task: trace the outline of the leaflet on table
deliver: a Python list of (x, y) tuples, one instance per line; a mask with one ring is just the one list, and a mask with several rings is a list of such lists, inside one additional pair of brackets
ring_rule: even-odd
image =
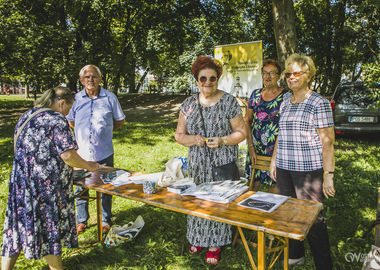
[(133, 183), (138, 184), (142, 184), (144, 180), (148, 180), (157, 182), (160, 178), (161, 179), (163, 172), (158, 172), (160, 173), (145, 174), (129, 177), (129, 178)]
[(231, 191), (222, 195), (215, 194), (205, 195), (200, 195), (196, 196), (197, 198), (214, 202), (221, 203), (230, 203), (248, 190), (248, 186), (244, 186), (232, 188)]
[(197, 186), (194, 184), (194, 180), (191, 178), (184, 178), (178, 180), (172, 185), (167, 187), (167, 191), (170, 192), (176, 193), (182, 195), (182, 193), (188, 189)]
[(110, 183), (111, 184), (117, 186), (119, 186), (129, 184), (133, 182), (129, 180), (130, 173), (123, 170), (118, 170), (113, 172), (105, 173), (101, 174), (100, 179), (106, 184)]
[(263, 192), (259, 191), (239, 203), (238, 204), (238, 205), (270, 213), (271, 212), (272, 212), (278, 207), (286, 201), (290, 196), (286, 196), (275, 194)]
[(227, 180), (229, 181), (210, 182), (199, 184), (201, 185), (191, 187), (183, 192), (182, 191), (182, 195), (194, 196), (200, 199), (202, 199), (220, 203), (228, 203), (232, 201), (248, 190), (247, 186), (239, 181)]
[(76, 169), (78, 170), (74, 170), (73, 175), (73, 179), (74, 181), (80, 179), (85, 178), (89, 176), (91, 176), (91, 172), (83, 170), (84, 169)]
[(176, 193), (181, 195), (190, 188), (195, 187), (197, 186), (193, 183), (188, 183), (190, 184), (178, 184), (180, 185), (175, 184), (171, 186), (167, 187), (167, 191), (170, 192)]

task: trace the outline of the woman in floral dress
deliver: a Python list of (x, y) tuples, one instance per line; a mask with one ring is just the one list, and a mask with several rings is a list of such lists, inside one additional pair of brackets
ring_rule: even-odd
[[(192, 67), (192, 73), (196, 80), (200, 91), (199, 95), (195, 95), (187, 98), (181, 106), (177, 130), (175, 136), (177, 142), (189, 148), (189, 152), (188, 156), (189, 162), (188, 169), (189, 177), (193, 178), (196, 184), (213, 181), (211, 169), (213, 165), (218, 166), (226, 164), (237, 160), (238, 156), (238, 148), (237, 144), (246, 138), (246, 131), (241, 111), (236, 99), (232, 95), (217, 89), (217, 83), (222, 73), (222, 67), (220, 63), (210, 57), (205, 56), (201, 56), (197, 58)], [(211, 264), (217, 264), (220, 258), (220, 247), (232, 243), (231, 225), (223, 223), (188, 215), (187, 232), (187, 237), (191, 245), (189, 251), (193, 254), (207, 247), (209, 251), (206, 256), (206, 263)], [(202, 122), (201, 112), (203, 117)]]
[[(254, 90), (251, 95), (245, 117), (246, 127), (251, 136), (247, 136), (248, 149), (246, 167), (246, 178), (251, 179), (252, 165), (256, 163), (256, 155), (267, 156), (271, 157), (272, 156), (278, 132), (279, 114), (279, 110), (284, 94), (289, 91), (279, 87), (277, 83), (281, 75), (281, 68), (278, 62), (272, 59), (268, 59), (263, 63), (262, 72), (262, 76), (264, 88)], [(268, 185), (268, 192), (277, 193), (276, 183), (270, 177), (268, 171), (260, 170), (256, 170), (254, 178), (253, 189), (256, 192), (259, 188), (260, 184)]]
[[(21, 250), (27, 259), (38, 259), (45, 258), (51, 269), (63, 269), (61, 257), (62, 247), (74, 248), (78, 246), (76, 231), (72, 175), (72, 167), (78, 167), (93, 171), (100, 167), (98, 163), (84, 161), (76, 152), (77, 145), (65, 117), (68, 113), (74, 101), (74, 94), (66, 88), (58, 87), (46, 91), (36, 102), (36, 106), (23, 114), (18, 121), (15, 131), (15, 156), (9, 182), (9, 194), (3, 234), (2, 257), (2, 269), (13, 269)], [(39, 111), (35, 116), (26, 121), (35, 111)], [(25, 121), (25, 127), (20, 128)], [(43, 112), (42, 108), (48, 108)], [(20, 130), (18, 137), (16, 134)]]

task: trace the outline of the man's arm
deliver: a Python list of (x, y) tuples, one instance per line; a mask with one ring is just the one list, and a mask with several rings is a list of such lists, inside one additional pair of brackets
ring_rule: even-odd
[(116, 130), (117, 129), (125, 123), (125, 119), (122, 120), (118, 121), (115, 121), (114, 119), (114, 125), (113, 130)]

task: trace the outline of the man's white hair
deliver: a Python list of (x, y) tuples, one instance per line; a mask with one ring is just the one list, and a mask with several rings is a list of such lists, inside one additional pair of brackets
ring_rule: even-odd
[(100, 77), (102, 77), (101, 71), (100, 70), (97, 66), (90, 64), (85, 66), (80, 70), (79, 75), (80, 76), (78, 77), (83, 78), (85, 71), (86, 71), (90, 68), (94, 68), (97, 72)]

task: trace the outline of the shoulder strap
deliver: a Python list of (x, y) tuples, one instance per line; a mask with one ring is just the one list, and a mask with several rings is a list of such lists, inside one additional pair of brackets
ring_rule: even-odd
[[(200, 114), (203, 127), (203, 129), (205, 136), (207, 136), (205, 123), (204, 120), (201, 108), (200, 100), (199, 98), (200, 96), (198, 92), (198, 104), (199, 112)], [(208, 158), (211, 165), (211, 153), (209, 152), (209, 148), (206, 146), (204, 146), (206, 151), (206, 155)]]
[(16, 152), (16, 146), (18, 138), (21, 132), (25, 126), (33, 117), (39, 113), (45, 111), (50, 110), (52, 109), (46, 108), (42, 108), (37, 110), (32, 114), (31, 114), (27, 120), (25, 121), (24, 122), (20, 127), (17, 132), (14, 139), (14, 152)]
[(200, 96), (198, 93), (198, 105), (197, 103), (199, 111), (203, 127), (203, 129), (205, 136), (207, 136), (205, 124), (201, 108), (200, 100)]

